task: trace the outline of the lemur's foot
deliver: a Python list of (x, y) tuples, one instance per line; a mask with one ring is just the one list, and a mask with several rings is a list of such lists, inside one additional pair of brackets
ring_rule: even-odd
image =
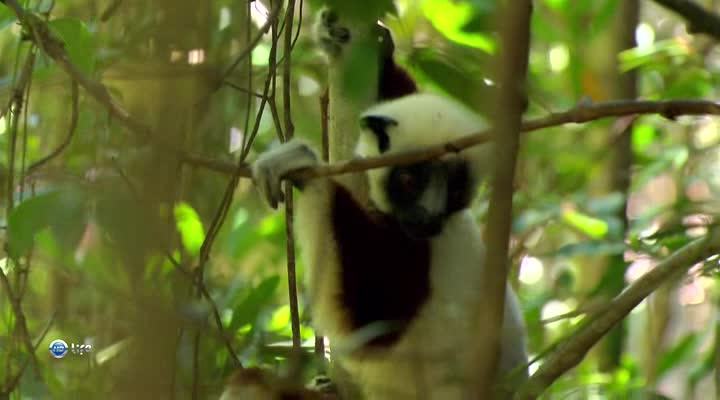
[(297, 139), (293, 139), (274, 148), (260, 155), (252, 166), (253, 179), (262, 196), (269, 204), (272, 208), (276, 208), (279, 202), (284, 201), (284, 195), (282, 189), (281, 182), (291, 172), (317, 165), (318, 161), (318, 157), (313, 149), (305, 143)]
[(346, 27), (340, 24), (338, 13), (333, 10), (325, 8), (321, 10), (319, 20), (315, 28), (317, 40), (323, 48), (325, 52), (331, 56), (336, 57), (341, 54), (343, 46), (350, 42), (351, 36), (350, 30)]

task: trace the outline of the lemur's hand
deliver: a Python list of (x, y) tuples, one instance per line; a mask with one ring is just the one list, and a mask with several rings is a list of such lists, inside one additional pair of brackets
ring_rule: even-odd
[(346, 27), (340, 24), (338, 13), (333, 10), (326, 8), (320, 11), (318, 21), (315, 26), (315, 32), (317, 40), (327, 54), (333, 57), (337, 57), (341, 54), (343, 46), (350, 42), (351, 36), (350, 30)]
[[(253, 179), (262, 196), (269, 204), (272, 208), (276, 208), (279, 202), (284, 201), (284, 196), (281, 185), (281, 181), (291, 172), (314, 166), (318, 164), (318, 158), (314, 150), (304, 142), (296, 139), (292, 139), (260, 155), (252, 166)], [(300, 182), (293, 182), (299, 185)]]

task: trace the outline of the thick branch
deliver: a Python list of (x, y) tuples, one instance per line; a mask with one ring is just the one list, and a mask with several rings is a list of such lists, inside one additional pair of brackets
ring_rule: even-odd
[[(686, 115), (720, 115), (720, 103), (711, 101), (695, 100), (645, 101), (626, 100), (578, 106), (565, 112), (554, 113), (544, 117), (525, 121), (520, 128), (520, 132), (529, 132), (570, 123), (583, 123), (609, 117), (619, 117), (640, 114), (659, 114), (671, 119)], [(299, 178), (319, 177), (357, 172), (393, 165), (403, 165), (433, 159), (448, 153), (456, 152), (491, 140), (492, 131), (490, 129), (446, 143), (417, 150), (376, 157), (352, 159), (301, 171), (294, 175)], [(238, 165), (232, 162), (205, 158), (186, 153), (182, 158), (183, 162), (225, 174), (237, 174), (243, 177), (251, 177), (250, 165)]]
[(662, 284), (687, 271), (690, 267), (714, 254), (720, 253), (720, 228), (714, 228), (708, 235), (692, 242), (674, 253), (666, 259), (662, 261), (652, 270), (636, 281), (620, 294), (616, 296), (602, 314), (590, 316), (579, 330), (557, 348), (523, 387), (515, 399), (535, 399), (561, 375), (578, 364), (585, 356), (588, 351), (612, 328), (618, 323), (644, 299)]
[(480, 341), (477, 355), (479, 398), (494, 398), (497, 368), (501, 343), (501, 328), (503, 324), (504, 308), (506, 295), (515, 175), (522, 125), (522, 117), (526, 101), (526, 79), (530, 46), (530, 22), (532, 10), (532, 0), (520, 0), (506, 3), (500, 18), (501, 23), (500, 32), (502, 51), (496, 66), (501, 86), (509, 89), (500, 92), (494, 114), (496, 161), (489, 204), (485, 241), (486, 249), (492, 250), (486, 252), (479, 291), (483, 294), (481, 304), (475, 316), (473, 329), (478, 332), (482, 330), (485, 340)]
[(717, 39), (720, 39), (720, 15), (705, 9), (701, 6), (690, 0), (653, 0), (658, 4), (676, 13), (681, 16), (687, 21), (688, 29), (689, 33), (702, 33), (707, 34)]

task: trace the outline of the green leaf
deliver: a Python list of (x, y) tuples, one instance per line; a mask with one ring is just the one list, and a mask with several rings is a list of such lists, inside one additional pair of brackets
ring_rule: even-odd
[(465, 2), (457, 2), (449, 0), (427, 0), (423, 2), (423, 11), (425, 16), (437, 30), (450, 40), (460, 44), (479, 49), (491, 54), (495, 52), (497, 45), (489, 32), (471, 32), (466, 30), (473, 26), (473, 20), (477, 18), (478, 13), (484, 14), (488, 12), (469, 3)]
[(71, 62), (77, 66), (85, 73), (93, 73), (95, 65), (95, 58), (93, 37), (84, 22), (77, 18), (69, 17), (66, 17), (53, 20), (49, 22), (50, 29), (62, 40)]
[(252, 289), (245, 299), (234, 309), (232, 319), (228, 329), (234, 331), (247, 324), (254, 323), (263, 306), (269, 303), (278, 287), (280, 282), (280, 277), (276, 275), (263, 280), (257, 287)]
[(592, 238), (597, 239), (604, 238), (607, 234), (609, 229), (608, 224), (604, 221), (579, 212), (575, 210), (567, 210), (563, 212), (562, 219), (571, 226), (581, 231)]
[(550, 8), (556, 11), (561, 11), (566, 7), (567, 7), (568, 0), (545, 0), (545, 4)]
[(660, 378), (665, 374), (685, 360), (696, 356), (696, 349), (698, 345), (699, 338), (698, 335), (693, 333), (688, 335), (683, 338), (664, 354), (662, 356), (657, 366), (657, 377)]
[(197, 212), (187, 203), (181, 202), (174, 207), (174, 213), (176, 221), (176, 226), (181, 236), (181, 240), (183, 245), (189, 254), (193, 256), (197, 256), (201, 248), (205, 238), (204, 228)]
[(550, 255), (564, 257), (587, 256), (604, 256), (621, 254), (625, 251), (626, 247), (623, 243), (617, 243), (593, 240), (584, 242), (568, 244), (561, 247), (556, 251), (551, 253)]
[(24, 201), (12, 210), (8, 220), (8, 252), (11, 257), (16, 258), (26, 254), (33, 245), (36, 235), (44, 229), (49, 227), (64, 248), (72, 248), (79, 240), (84, 229), (85, 207), (84, 198), (76, 191), (54, 191), (35, 196)]
[(590, 212), (600, 215), (612, 215), (618, 213), (625, 205), (625, 196), (619, 192), (614, 192), (597, 197), (594, 197), (587, 201), (586, 209)]
[(414, 64), (423, 74), (448, 93), (462, 100), (467, 100), (469, 82), (467, 75), (461, 71), (456, 62), (452, 63), (428, 51), (423, 51), (414, 58)]
[(16, 20), (15, 14), (11, 11), (9, 7), (0, 7), (0, 30), (4, 29), (5, 28), (15, 22)]
[(694, 389), (705, 377), (715, 370), (715, 348), (706, 351), (701, 362), (699, 363), (694, 363), (690, 369), (688, 375), (688, 383), (690, 387)]

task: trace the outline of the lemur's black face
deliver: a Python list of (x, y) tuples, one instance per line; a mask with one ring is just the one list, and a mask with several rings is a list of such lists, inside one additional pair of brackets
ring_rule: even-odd
[(461, 159), (448, 160), (437, 160), (392, 168), (388, 174), (385, 183), (385, 190), (391, 206), (391, 213), (400, 223), (409, 234), (416, 237), (430, 237), (440, 233), (447, 218), (458, 211), (468, 207), (472, 197), (472, 186), (469, 168), (466, 162)]

